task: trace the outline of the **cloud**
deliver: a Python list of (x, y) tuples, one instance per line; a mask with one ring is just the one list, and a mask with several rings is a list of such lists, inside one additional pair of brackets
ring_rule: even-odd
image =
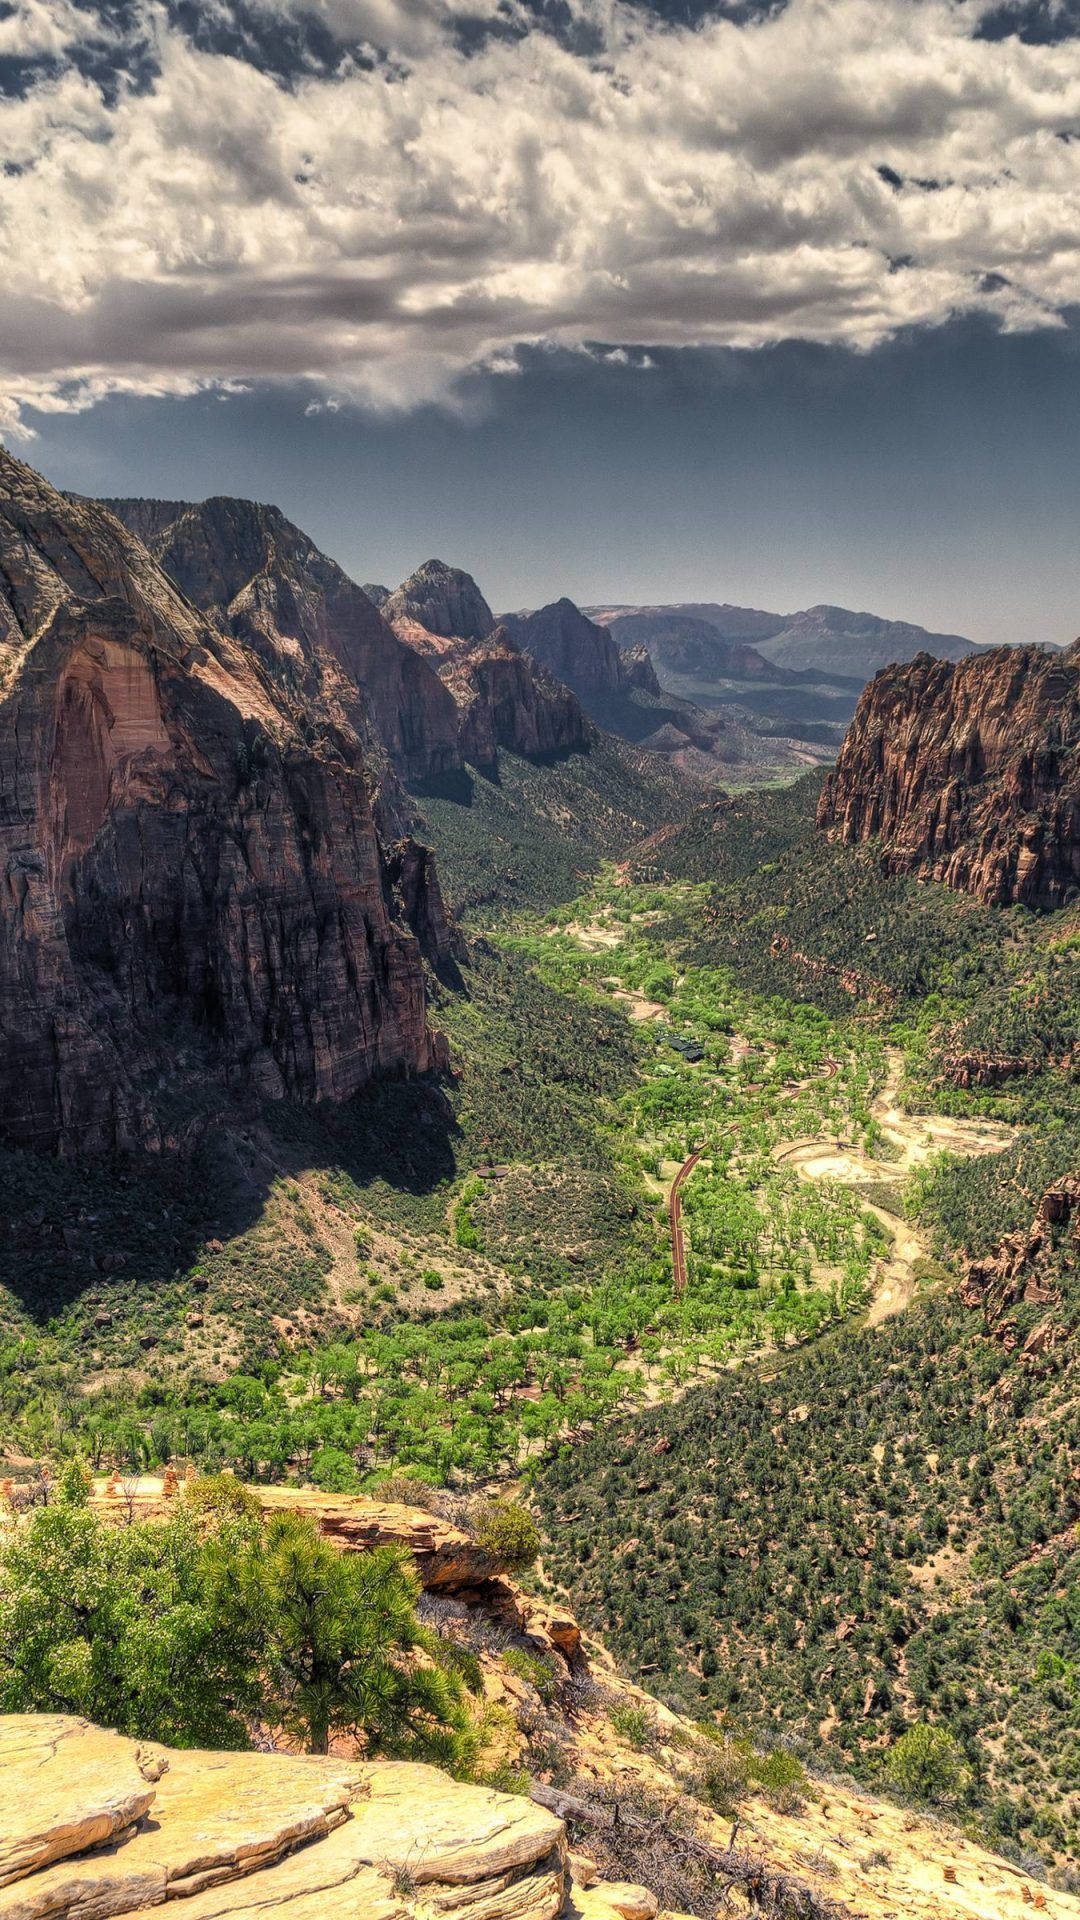
[[(936, 325), (965, 312), (991, 313), (1006, 330), (1057, 325), (1080, 284), (1080, 55), (1076, 39), (978, 32), (993, 10), (957, 0), (795, 0), (759, 15), (739, 6), (667, 21), (623, 0), (561, 0), (550, 31), (535, 0), (342, 0), (196, 8), (201, 32), (186, 31), (179, 1), (130, 0), (109, 10), (23, 0), (0, 21), (0, 47), (49, 59), (0, 102), (0, 390), (8, 432), (21, 409), (82, 407), (111, 392), (184, 393), (237, 381), (314, 382), (328, 394), (390, 408), (447, 398), (471, 369), (509, 370), (521, 344), (596, 345), (640, 364), (649, 346), (760, 346), (795, 338), (868, 350), (906, 327)], [(103, 10), (113, 19), (112, 84), (79, 54), (79, 35), (101, 55)], [(290, 71), (243, 50), (256, 42), (294, 48)], [(313, 67), (306, 54), (315, 21), (322, 53)]]

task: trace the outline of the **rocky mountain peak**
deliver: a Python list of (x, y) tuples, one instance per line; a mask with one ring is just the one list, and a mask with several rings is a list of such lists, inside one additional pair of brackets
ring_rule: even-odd
[(478, 641), (487, 637), (496, 625), (494, 616), (473, 577), (463, 570), (432, 558), (423, 564), (386, 598), (381, 610), (387, 620), (412, 622), (439, 638)]

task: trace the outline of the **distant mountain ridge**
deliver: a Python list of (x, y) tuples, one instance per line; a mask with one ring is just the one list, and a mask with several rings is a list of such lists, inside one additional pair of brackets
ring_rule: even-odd
[(864, 684), (882, 667), (924, 651), (952, 661), (980, 651), (974, 642), (960, 635), (931, 632), (914, 624), (823, 603), (788, 615), (723, 603), (681, 603), (649, 606), (611, 605), (586, 609), (590, 615), (609, 626), (619, 644), (645, 641), (659, 670), (699, 678), (773, 679), (795, 674)]
[[(601, 727), (666, 760), (674, 768), (698, 781), (754, 779), (798, 763), (795, 748), (758, 726), (751, 714), (729, 703), (704, 705), (662, 686), (644, 639), (620, 645), (607, 627), (589, 619), (572, 601), (565, 597), (538, 610), (503, 616), (503, 624), (529, 653), (575, 690), (592, 719)], [(765, 678), (777, 676), (775, 670), (760, 662)], [(715, 639), (710, 629), (702, 627), (708, 639)]]

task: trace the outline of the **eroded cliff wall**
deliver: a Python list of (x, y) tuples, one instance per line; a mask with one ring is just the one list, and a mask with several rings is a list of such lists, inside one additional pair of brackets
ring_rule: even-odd
[(265, 1096), (344, 1099), (375, 1074), (424, 1071), (437, 1055), (427, 1020), (421, 952), (397, 885), (407, 875), (413, 917), (438, 926), (442, 902), (427, 896), (427, 865), (404, 850), (390, 857), (377, 835), (362, 745), (354, 730), (300, 709), (261, 667), (256, 651), (202, 617), (121, 522), (97, 505), (71, 501), (0, 449), (0, 1130), (19, 1144), (72, 1152), (161, 1145), (186, 1097), (203, 1093), (208, 1079)]
[(985, 903), (1053, 909), (1070, 902), (1080, 890), (1080, 643), (1062, 655), (1033, 647), (1004, 648), (951, 663), (921, 653), (912, 662), (883, 669), (862, 694), (835, 769), (825, 784), (817, 823), (838, 840), (850, 843), (877, 840), (887, 869), (929, 877), (973, 894)]

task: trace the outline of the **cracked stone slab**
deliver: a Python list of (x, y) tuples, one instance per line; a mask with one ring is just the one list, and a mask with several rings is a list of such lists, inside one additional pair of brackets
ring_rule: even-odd
[(152, 1766), (143, 1774), (137, 1744), (72, 1716), (34, 1714), (0, 1717), (0, 1890), (63, 1859), (108, 1842), (141, 1820), (156, 1798)]
[[(154, 1790), (148, 1819), (129, 1837), (120, 1836), (100, 1851), (54, 1864), (0, 1889), (0, 1920), (105, 1920), (256, 1872), (301, 1843), (323, 1838), (345, 1819), (351, 1803), (366, 1791), (357, 1766), (341, 1761), (248, 1753), (171, 1751), (142, 1749), (154, 1772), (163, 1758), (167, 1763)], [(80, 1783), (73, 1751), (67, 1791), (76, 1798)], [(117, 1742), (118, 1748), (135, 1752), (134, 1742)]]
[(361, 1920), (556, 1920), (564, 1895), (563, 1824), (525, 1799), (453, 1781), (433, 1767), (401, 1762), (370, 1762), (360, 1768), (367, 1793), (353, 1801), (348, 1819), (323, 1839), (242, 1880), (206, 1888), (184, 1902), (182, 1920)]

